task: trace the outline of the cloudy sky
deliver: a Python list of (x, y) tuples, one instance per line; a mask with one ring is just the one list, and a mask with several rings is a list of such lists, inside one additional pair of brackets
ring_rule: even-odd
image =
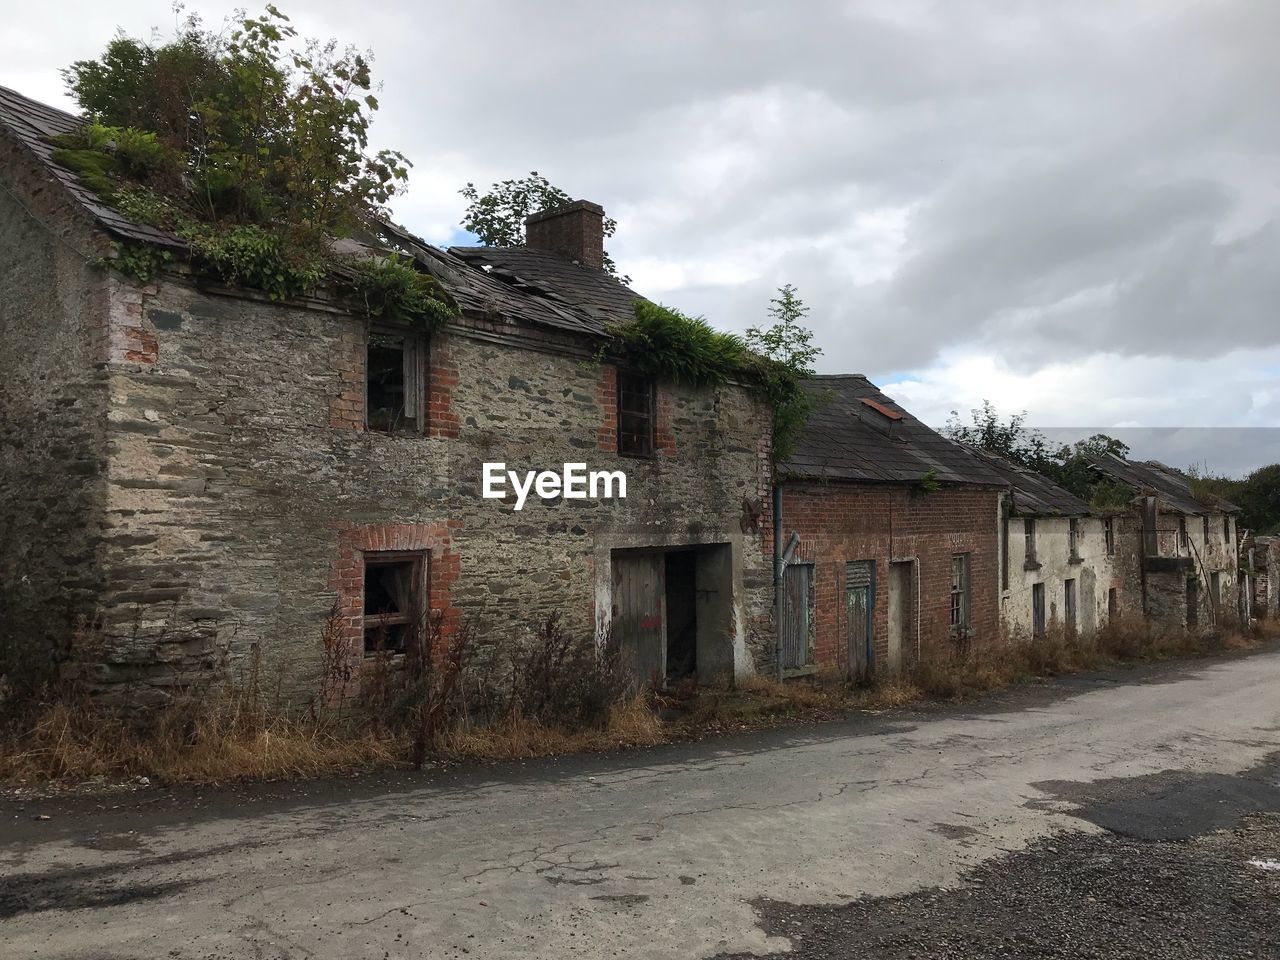
[[(415, 161), (411, 189), (396, 205), (397, 219), (435, 243), (463, 242), (459, 187), (539, 171), (574, 196), (601, 202), (620, 224), (609, 250), (640, 292), (738, 330), (761, 320), (772, 289), (788, 281), (799, 288), (824, 351), (822, 372), (864, 372), (935, 425), (985, 398), (1044, 427), (1171, 428), (1130, 432), (1139, 453), (1236, 473), (1280, 458), (1280, 61), (1280, 4), (1254, 0), (1099, 0), (1095, 2), (672, 2), (349, 2), (280, 2), (304, 33), (371, 48), (383, 87), (375, 136)], [(135, 35), (172, 31), (174, 16), (161, 1), (60, 2), (56, 25), (37, 3), (8, 11), (0, 43), (0, 83), (68, 107), (57, 68), (98, 52), (117, 27)], [(187, 6), (218, 24), (231, 7), (202, 0)]]

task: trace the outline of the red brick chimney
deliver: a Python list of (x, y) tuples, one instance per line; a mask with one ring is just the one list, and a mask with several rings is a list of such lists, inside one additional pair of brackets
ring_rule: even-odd
[(528, 217), (525, 222), (527, 248), (560, 254), (582, 264), (599, 269), (603, 268), (603, 227), (604, 209), (599, 205), (582, 199), (558, 208), (537, 213)]

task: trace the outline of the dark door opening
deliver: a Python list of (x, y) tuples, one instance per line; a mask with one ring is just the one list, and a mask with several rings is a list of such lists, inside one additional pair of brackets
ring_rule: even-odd
[(732, 555), (729, 544), (710, 544), (693, 547), (616, 549), (612, 554), (612, 639), (617, 645), (622, 667), (637, 687), (658, 687), (694, 677), (701, 682), (725, 680), (735, 669), (734, 594)]
[(697, 672), (697, 635), (696, 557), (694, 551), (674, 551), (665, 554), (666, 624), (666, 679), (668, 683), (695, 676)]

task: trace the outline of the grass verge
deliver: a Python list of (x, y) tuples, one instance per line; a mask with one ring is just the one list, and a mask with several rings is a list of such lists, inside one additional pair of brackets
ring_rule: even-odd
[[(1087, 640), (1057, 632), (1029, 641), (1005, 640), (964, 651), (933, 650), (900, 676), (858, 686), (833, 673), (781, 683), (754, 676), (728, 689), (687, 687), (664, 694), (623, 698), (612, 704), (600, 722), (577, 728), (513, 712), (497, 722), (475, 725), (461, 716), (432, 735), (427, 755), (436, 762), (493, 761), (647, 746), (735, 731), (837, 717), (859, 710), (880, 710), (927, 701), (963, 701), (1029, 680), (1126, 664), (1246, 651), (1280, 640), (1280, 623), (1264, 621), (1249, 631), (1217, 630), (1197, 634), (1120, 621)], [(264, 709), (254, 687), (179, 699), (151, 714), (144, 729), (96, 706), (91, 697), (51, 702), (31, 721), (0, 739), (0, 782), (16, 788), (45, 789), (88, 782), (107, 785), (143, 776), (167, 784), (209, 784), (245, 780), (299, 779), (408, 766), (414, 753), (413, 738), (406, 732), (355, 717), (295, 716)]]

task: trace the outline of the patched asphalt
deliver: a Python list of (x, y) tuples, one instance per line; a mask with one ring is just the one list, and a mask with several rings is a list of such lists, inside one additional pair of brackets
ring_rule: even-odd
[[(789, 956), (802, 960), (873, 958), (880, 960), (1007, 960), (1011, 957), (1116, 960), (1220, 960), (1224, 958), (1280, 958), (1280, 751), (1252, 768), (1234, 775), (1169, 771), (1143, 776), (1083, 782), (1055, 781), (1034, 784), (1052, 798), (1076, 805), (1072, 814), (1107, 831), (1101, 835), (1065, 834), (1035, 842), (1024, 851), (995, 858), (962, 875), (958, 884), (894, 897), (864, 897), (843, 906), (801, 906), (762, 898), (755, 903), (765, 932), (790, 942)], [(746, 960), (759, 954), (722, 954), (720, 960)], [(964, 827), (949, 827), (955, 837), (965, 836)]]
[(1015, 690), (965, 706), (936, 706), (621, 753), (304, 783), (0, 801), (0, 957), (92, 960), (282, 958), (688, 958), (760, 956), (793, 950), (798, 957), (1277, 957), (1276, 871), (1252, 864), (1280, 861), (1276, 767), (1280, 736), (1280, 651), (1116, 671)]

